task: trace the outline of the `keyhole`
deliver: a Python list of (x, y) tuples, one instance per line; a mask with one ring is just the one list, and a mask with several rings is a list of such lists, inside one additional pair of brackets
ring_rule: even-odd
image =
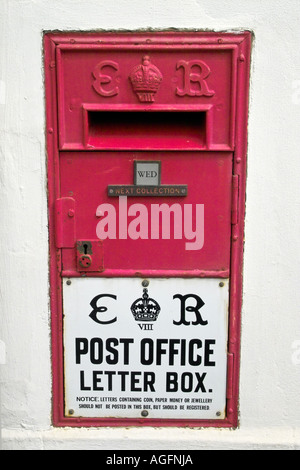
[(84, 252), (84, 254), (87, 254), (88, 244), (84, 243), (86, 244), (83, 244)]

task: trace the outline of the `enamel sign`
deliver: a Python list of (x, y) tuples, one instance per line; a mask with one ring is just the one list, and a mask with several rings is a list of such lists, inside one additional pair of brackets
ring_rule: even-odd
[(64, 327), (66, 415), (77, 417), (104, 417), (186, 419), (224, 419), (225, 408), (228, 293), (228, 282), (217, 279), (154, 279), (149, 280), (118, 278), (113, 279), (78, 278), (64, 281)]

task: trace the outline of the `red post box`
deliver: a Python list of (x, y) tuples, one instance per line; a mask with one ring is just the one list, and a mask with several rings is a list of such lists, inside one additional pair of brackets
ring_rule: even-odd
[(73, 34), (49, 33), (45, 35), (45, 61), (47, 128), (53, 379), (53, 423), (59, 426), (205, 426), (232, 427), (237, 425), (238, 385), (246, 165), (246, 137), (251, 34), (247, 33), (144, 33)]

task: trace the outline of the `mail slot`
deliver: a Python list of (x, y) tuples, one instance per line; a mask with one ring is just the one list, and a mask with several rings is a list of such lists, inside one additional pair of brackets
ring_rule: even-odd
[(140, 33), (48, 33), (44, 36), (47, 129), (52, 350), (53, 378), (53, 425), (60, 426), (195, 426), (236, 427), (238, 423), (238, 405), (240, 330), (245, 199), (248, 92), (251, 40), (250, 33), (144, 32)]

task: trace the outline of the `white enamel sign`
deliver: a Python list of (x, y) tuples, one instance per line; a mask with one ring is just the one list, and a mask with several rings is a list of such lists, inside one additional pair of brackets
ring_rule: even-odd
[(187, 419), (225, 419), (226, 392), (228, 294), (228, 280), (200, 278), (186, 279), (170, 278), (166, 279), (110, 278), (74, 278), (63, 280), (64, 326), (65, 416), (88, 417)]

